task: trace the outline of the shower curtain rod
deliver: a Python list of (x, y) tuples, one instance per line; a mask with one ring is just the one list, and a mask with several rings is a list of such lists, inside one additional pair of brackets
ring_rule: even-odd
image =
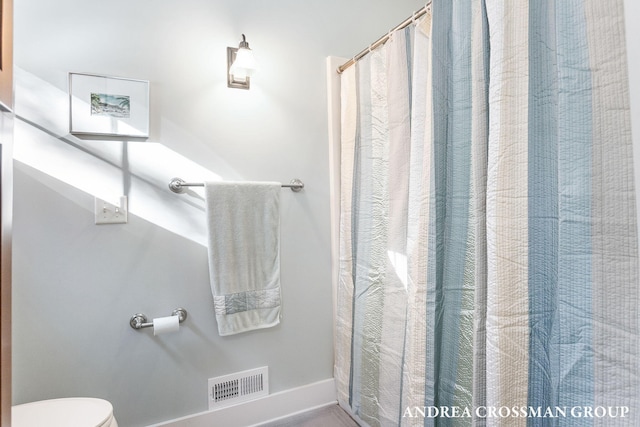
[(431, 5), (432, 1), (428, 1), (426, 5), (404, 21), (373, 43), (349, 60), (337, 68), (337, 73), (342, 74), (347, 69), (368, 54), (372, 50), (383, 44), (388, 40), (391, 33), (403, 29), (416, 20), (426, 14)]

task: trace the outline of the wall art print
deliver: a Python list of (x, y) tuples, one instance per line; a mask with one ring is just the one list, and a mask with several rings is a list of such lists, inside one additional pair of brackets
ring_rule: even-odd
[(144, 80), (138, 80), (79, 73), (69, 73), (70, 124), (70, 133), (78, 135), (94, 135), (128, 137), (148, 137), (149, 131), (149, 82)]

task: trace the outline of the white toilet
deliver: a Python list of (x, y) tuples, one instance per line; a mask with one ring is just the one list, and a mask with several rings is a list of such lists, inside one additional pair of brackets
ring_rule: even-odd
[(108, 401), (95, 398), (63, 398), (59, 399), (45, 400), (17, 405), (12, 407), (12, 427), (18, 427), (119, 427), (113, 415), (113, 407)]

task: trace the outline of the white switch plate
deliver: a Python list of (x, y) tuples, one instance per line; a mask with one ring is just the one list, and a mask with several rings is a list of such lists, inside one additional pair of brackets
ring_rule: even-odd
[(95, 200), (95, 224), (118, 224), (127, 223), (127, 196), (120, 196), (120, 206), (117, 206), (96, 197)]

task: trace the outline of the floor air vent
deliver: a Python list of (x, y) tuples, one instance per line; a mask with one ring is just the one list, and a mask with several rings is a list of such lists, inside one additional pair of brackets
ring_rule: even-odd
[(269, 395), (268, 378), (268, 366), (250, 370), (237, 373), (208, 379), (209, 396), (209, 410), (233, 405), (265, 396)]

